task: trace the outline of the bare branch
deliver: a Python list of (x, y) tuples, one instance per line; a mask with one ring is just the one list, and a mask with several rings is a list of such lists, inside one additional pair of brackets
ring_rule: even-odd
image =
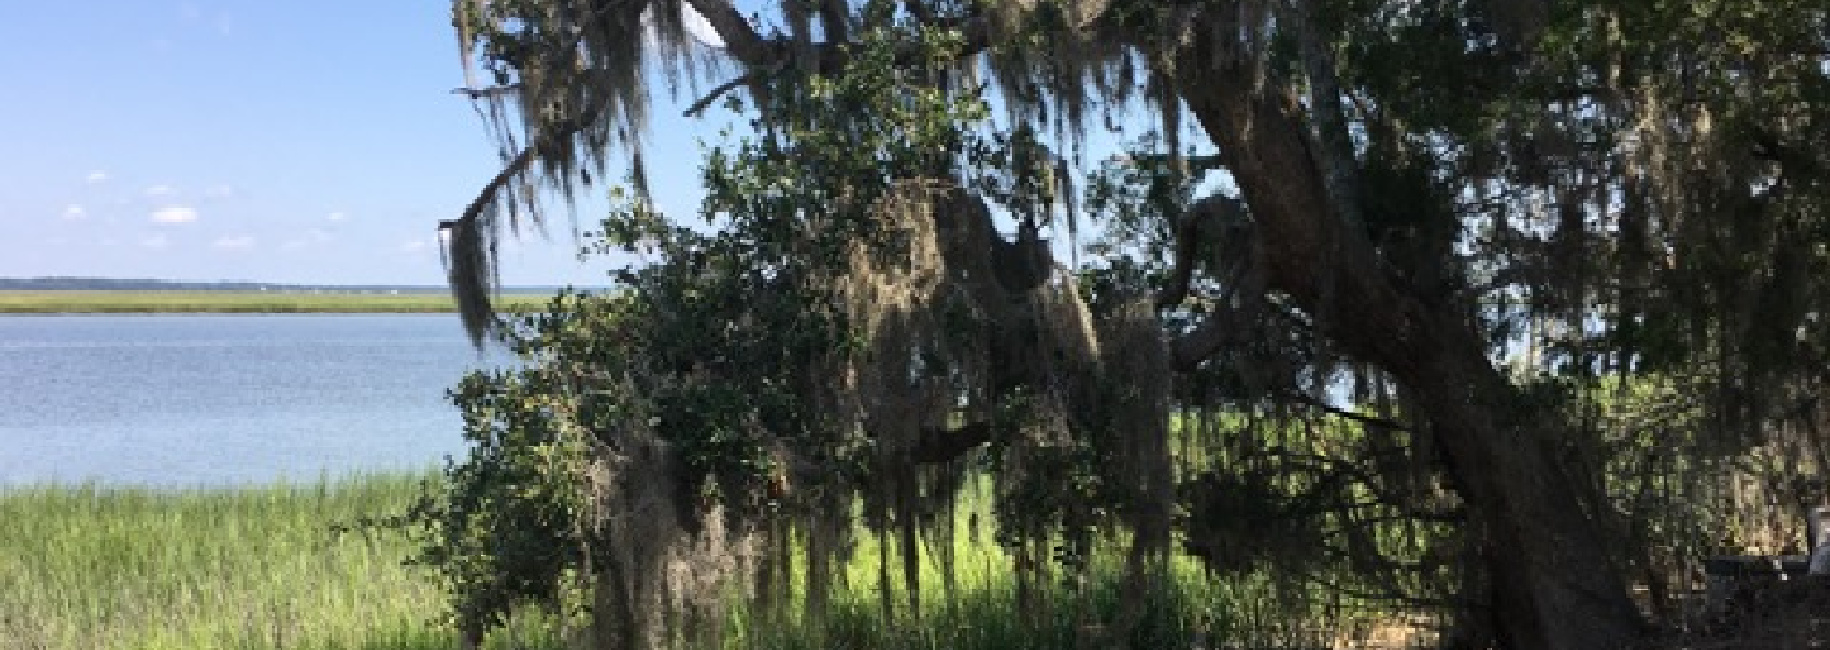
[(728, 81), (714, 88), (682, 112), (683, 117), (695, 117), (699, 115), (713, 102), (726, 93), (740, 85), (753, 84), (760, 81), (764, 77), (776, 71), (772, 68), (765, 70), (756, 70)]
[(521, 84), (515, 83), (505, 85), (480, 88), (457, 88), (449, 91), (453, 94), (463, 95), (473, 100), (489, 99), (518, 94), (521, 90)]
[(1412, 426), (1387, 418), (1362, 414), (1333, 406), (1313, 396), (1292, 392), (1282, 396), (1286, 399), (1290, 399), (1328, 415), (1354, 421), (1362, 425), (1396, 431), (1411, 432), (1416, 431)]

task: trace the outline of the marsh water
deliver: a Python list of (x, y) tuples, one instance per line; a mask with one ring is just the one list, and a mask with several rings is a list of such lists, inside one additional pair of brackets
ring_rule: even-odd
[(444, 394), (468, 369), (494, 364), (501, 355), (479, 358), (454, 315), (188, 315), (0, 316), (0, 486), (53, 482), (169, 486), (228, 485), (286, 479), (307, 481), (365, 471), (431, 468), (463, 450), (458, 412)]

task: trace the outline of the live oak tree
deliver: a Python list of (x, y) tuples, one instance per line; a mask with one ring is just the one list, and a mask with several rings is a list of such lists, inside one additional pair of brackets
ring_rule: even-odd
[[(627, 300), (576, 302), (507, 336), (555, 364), (528, 379), (475, 387), (478, 397), (524, 380), (569, 402), (504, 413), (584, 432), (573, 447), (595, 516), (538, 544), (580, 547), (546, 559), (594, 572), (601, 627), (634, 646), (673, 620), (632, 603), (685, 592), (650, 587), (716, 523), (727, 554), (780, 558), (795, 530), (812, 541), (807, 570), (830, 573), (850, 528), (837, 505), (862, 497), (869, 525), (910, 550), (935, 523), (966, 451), (987, 446), (1002, 464), (1006, 511), (1047, 515), (1008, 521), (1020, 559), (1044, 561), (1037, 540), (1111, 523), (1134, 531), (1131, 575), (1148, 581), (1171, 540), (1171, 412), (1195, 425), (1212, 409), (1342, 418), (1361, 428), (1348, 455), (1309, 459), (1267, 442), (1268, 471), (1314, 471), (1313, 494), (1371, 493), (1395, 516), (1450, 526), (1466, 545), (1453, 596), (1469, 640), (1512, 648), (1616, 648), (1647, 631), (1628, 594), (1627, 516), (1607, 478), (1609, 458), (1586, 411), (1598, 376), (1678, 375), (1695, 388), (1698, 446), (1719, 454), (1777, 440), (1821, 451), (1826, 241), (1825, 188), (1827, 9), (1823, 1), (1327, 0), (787, 1), (753, 17), (726, 0), (457, 0), (454, 14), (467, 59), (492, 77), (470, 88), (502, 135), (506, 168), (449, 227), (451, 280), (473, 335), (499, 327), (488, 310), (493, 243), (523, 215), (539, 218), (544, 189), (572, 197), (626, 155), (638, 195), (605, 226), (610, 244), (659, 252), (659, 265), (630, 272)], [(708, 61), (730, 76), (698, 105), (744, 94), (756, 136), (706, 165), (713, 236), (674, 226), (645, 208), (642, 149), (651, 67), (677, 77)], [(1086, 214), (1074, 202), (1072, 151), (1082, 133), (1137, 100), (1149, 107), (1159, 137), (1093, 183)], [(1099, 225), (1108, 254), (1070, 278), (1035, 235), (1065, 202), (1064, 226)], [(1008, 111), (1001, 131), (986, 125), (972, 101), (982, 81)], [(1265, 485), (1214, 474), (1203, 504)], [(615, 527), (657, 502), (677, 511), (644, 531)], [(711, 25), (722, 45), (705, 48), (686, 29), (687, 7)], [(1266, 494), (1255, 500), (1344, 512), (1351, 504)], [(1499, 362), (1522, 341), (1546, 351), (1522, 370)], [(1111, 513), (1074, 509), (1066, 485), (1115, 507)], [(1021, 222), (1014, 240), (996, 234), (994, 205)], [(1327, 394), (1351, 385), (1365, 408), (1340, 409)], [(1039, 509), (1017, 505), (1030, 492), (1053, 496)], [(824, 588), (810, 585), (805, 604), (817, 611)]]

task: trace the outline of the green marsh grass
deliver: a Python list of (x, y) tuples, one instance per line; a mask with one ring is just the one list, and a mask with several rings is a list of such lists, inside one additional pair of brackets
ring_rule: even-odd
[[(230, 488), (153, 489), (82, 486), (36, 486), (0, 489), (0, 650), (181, 649), (433, 650), (458, 648), (457, 636), (444, 622), (445, 594), (429, 569), (402, 563), (415, 549), (406, 534), (393, 528), (337, 533), (334, 527), (401, 513), (434, 474), (370, 475), (329, 481)], [(911, 616), (896, 549), (863, 532), (829, 614), (816, 626), (795, 607), (771, 620), (733, 607), (722, 646), (731, 649), (1031, 650), (1109, 647), (1127, 604), (1137, 619), (1131, 647), (1193, 648), (1216, 639), (1238, 639), (1264, 601), (1265, 586), (1212, 580), (1187, 556), (1172, 559), (1170, 580), (1136, 600), (1120, 592), (1123, 540), (1113, 540), (1093, 560), (1093, 579), (1079, 585), (1059, 579), (1046, 584), (1028, 613), (1017, 606), (1010, 558), (993, 541), (989, 490), (983, 482), (960, 501), (952, 537), (956, 582), (949, 598), (931, 539), (924, 539), (921, 618)], [(558, 618), (536, 611), (519, 615), (509, 629), (493, 635), (485, 647), (554, 650), (566, 647)], [(879, 562), (891, 565), (893, 623), (880, 619)], [(1267, 621), (1287, 620), (1294, 611), (1264, 611)]]
[(416, 649), (454, 646), (451, 637), (434, 624), (444, 609), (444, 593), (424, 569), (402, 564), (412, 545), (400, 531), (335, 534), (333, 525), (398, 513), (421, 489), (423, 477), (377, 475), (311, 483), (239, 488), (174, 490), (85, 486), (33, 486), (0, 490), (0, 649), (200, 649), (283, 648)]
[[(34, 314), (77, 313), (382, 313), (451, 312), (455, 309), (452, 297), (443, 294), (305, 293), (247, 291), (137, 291), (16, 290), (0, 292), (0, 313)], [(498, 309), (509, 311), (545, 307), (551, 296), (530, 294), (503, 295), (497, 302)]]

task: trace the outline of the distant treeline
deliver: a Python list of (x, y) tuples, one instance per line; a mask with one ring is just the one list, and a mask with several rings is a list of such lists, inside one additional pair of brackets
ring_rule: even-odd
[[(264, 283), (248, 281), (180, 281), (148, 279), (76, 277), (55, 277), (9, 278), (0, 277), (0, 290), (147, 291), (251, 291), (332, 293), (446, 294), (450, 289), (443, 285), (317, 285)], [(502, 293), (523, 294), (549, 294), (560, 290), (560, 286), (515, 286), (501, 288)]]

